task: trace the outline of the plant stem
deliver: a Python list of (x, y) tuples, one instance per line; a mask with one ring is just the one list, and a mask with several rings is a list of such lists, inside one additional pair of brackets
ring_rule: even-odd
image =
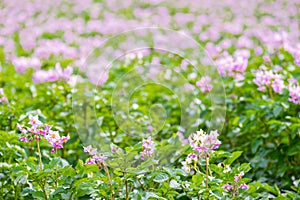
[(42, 188), (45, 199), (46, 200), (48, 200), (47, 194), (45, 188), (44, 184), (42, 187)]
[(113, 192), (114, 194), (113, 189), (113, 188), (110, 175), (107, 167), (104, 163), (103, 165), (104, 169), (107, 175), (110, 188), (111, 192), (111, 200), (114, 200)]
[[(40, 138), (38, 135), (36, 139), (37, 142), (37, 146), (39, 158), (39, 162), (40, 170), (43, 170), (42, 159), (40, 148), (40, 144), (39, 143)], [(43, 192), (45, 199), (46, 200), (48, 200), (47, 194), (45, 188), (45, 184), (40, 184), (40, 186)], [(44, 178), (43, 181), (45, 181)]]
[(129, 196), (128, 185), (128, 181), (129, 180), (125, 179), (126, 193), (126, 200), (129, 200)]
[(206, 156), (206, 188), (208, 188), (208, 176), (209, 162), (209, 158), (210, 157)]
[(40, 148), (39, 139), (40, 139), (38, 136), (37, 141), (37, 146), (39, 158), (39, 162), (40, 170), (43, 170), (42, 164), (42, 160)]
[(274, 100), (273, 96), (272, 89), (269, 85), (268, 88), (269, 94), (272, 100)]
[(40, 183), (37, 181), (38, 184), (41, 188), (43, 192), (45, 200), (48, 200), (47, 194), (45, 189), (45, 185), (41, 183)]
[[(57, 189), (58, 187), (58, 166), (56, 163), (56, 176), (55, 185)], [(55, 149), (56, 153), (57, 156), (57, 149)]]
[(138, 177), (137, 180), (143, 189), (144, 191), (148, 191), (142, 183)]

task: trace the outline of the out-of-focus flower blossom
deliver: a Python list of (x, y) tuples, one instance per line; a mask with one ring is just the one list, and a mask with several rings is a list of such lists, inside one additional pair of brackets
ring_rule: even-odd
[(35, 128), (42, 125), (42, 122), (38, 119), (38, 115), (34, 116), (29, 116), (29, 124), (32, 125), (33, 128)]
[(226, 184), (221, 188), (229, 190), (233, 187), (229, 184)]
[(187, 164), (192, 164), (190, 163), (198, 162), (199, 158), (199, 155), (192, 153), (191, 153), (187, 156), (186, 160)]
[(268, 70), (262, 69), (254, 72), (256, 77), (255, 76), (254, 83), (258, 86), (258, 90), (264, 92), (266, 91), (266, 88), (272, 88), (275, 93), (282, 93), (282, 92), (285, 87), (282, 75), (276, 73), (271, 70)]
[(300, 51), (296, 53), (295, 52), (294, 59), (294, 63), (295, 65), (300, 66)]
[(86, 162), (86, 164), (89, 164), (87, 165), (92, 164), (96, 164), (95, 160), (93, 158), (89, 158)]
[(249, 186), (246, 184), (242, 184), (238, 187), (241, 189), (249, 189)]
[(64, 69), (62, 69), (60, 63), (56, 63), (55, 68), (55, 70), (58, 75), (58, 77), (66, 81), (68, 81), (73, 72), (73, 68), (69, 66), (68, 66)]
[(28, 142), (28, 140), (25, 136), (21, 136), (23, 137), (20, 137), (20, 141), (24, 142)]
[(7, 103), (8, 101), (8, 100), (4, 92), (4, 89), (2, 88), (0, 88), (0, 103)]
[(84, 152), (88, 153), (92, 156), (96, 154), (97, 153), (97, 149), (96, 148), (92, 148), (92, 146), (90, 145), (86, 147), (84, 147)]
[(287, 88), (289, 92), (289, 98), (288, 100), (293, 103), (296, 104), (300, 105), (300, 86), (297, 82), (297, 80), (293, 79), (289, 79), (290, 83), (287, 87)]
[(106, 156), (99, 153), (98, 153), (96, 148), (94, 148), (90, 145), (86, 147), (82, 147), (84, 148), (84, 152), (89, 153), (89, 154), (91, 157), (87, 159), (86, 164), (105, 164), (105, 160), (108, 158)]
[(41, 63), (39, 59), (35, 57), (30, 58), (28, 57), (17, 57), (12, 59), (12, 63), (14, 66), (17, 72), (22, 73), (24, 73), (25, 70), (29, 68), (34, 68), (36, 70), (40, 69), (41, 65)]
[(235, 56), (227, 55), (226, 54), (216, 60), (216, 64), (218, 68), (219, 74), (222, 76), (226, 76), (233, 77), (237, 80), (243, 80), (244, 78), (245, 71), (248, 65), (248, 60), (249, 54), (247, 54), (243, 52), (238, 52), (234, 55)]
[(45, 70), (39, 70), (34, 73), (32, 79), (34, 83), (52, 82), (60, 80), (63, 80), (67, 82), (70, 78), (73, 72), (73, 68), (69, 66), (64, 69), (62, 69), (60, 63), (56, 63), (55, 68), (47, 71)]
[(185, 138), (183, 134), (183, 132), (182, 134), (179, 130), (177, 133), (177, 135), (178, 137), (183, 144), (188, 144), (188, 139)]
[(143, 161), (146, 157), (150, 157), (154, 152), (154, 143), (150, 137), (147, 139), (143, 139), (142, 144), (142, 149), (143, 151), (141, 153), (141, 158)]
[(239, 172), (241, 173), (235, 176), (234, 177), (234, 181), (236, 182), (241, 179), (244, 175), (244, 172)]
[(196, 82), (196, 86), (198, 86), (202, 92), (202, 93), (206, 93), (211, 91), (213, 87), (210, 83), (211, 82), (211, 78), (209, 76), (205, 76), (203, 77), (198, 81)]

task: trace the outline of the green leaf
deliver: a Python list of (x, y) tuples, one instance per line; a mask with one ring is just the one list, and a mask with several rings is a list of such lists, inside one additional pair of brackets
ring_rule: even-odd
[(22, 174), (18, 176), (14, 181), (14, 183), (15, 185), (20, 184), (25, 184), (27, 182), (28, 174)]
[(41, 191), (36, 191), (32, 193), (32, 196), (36, 199), (44, 200), (45, 198), (44, 193)]
[(196, 174), (192, 176), (192, 179), (193, 183), (197, 184), (201, 184), (202, 183), (204, 179), (203, 175), (197, 174)]
[(224, 161), (224, 164), (230, 165), (231, 164), (238, 158), (240, 157), (243, 152), (244, 151), (235, 151), (237, 152), (233, 152), (231, 156)]
[(155, 182), (161, 183), (169, 179), (169, 176), (165, 173), (160, 173), (162, 174), (158, 174), (154, 179)]
[(282, 107), (278, 105), (274, 107), (276, 108), (273, 109), (273, 113), (275, 117), (279, 116), (282, 111)]
[(179, 189), (180, 188), (180, 184), (175, 180), (173, 178), (170, 182), (170, 187), (172, 188)]
[(256, 153), (257, 150), (259, 146), (261, 146), (263, 144), (263, 140), (260, 138), (255, 139), (252, 143), (251, 148), (252, 153)]
[(75, 168), (78, 172), (79, 171), (84, 167), (84, 162), (82, 160), (78, 160), (77, 164)]
[(152, 192), (147, 192), (146, 195), (146, 199), (148, 199), (152, 197), (153, 198), (159, 199), (162, 200), (166, 200), (166, 199), (157, 195), (156, 193)]
[(287, 151), (288, 152), (286, 152), (288, 156), (292, 156), (296, 154), (299, 154), (300, 152), (300, 145), (295, 144), (291, 146), (290, 146)]

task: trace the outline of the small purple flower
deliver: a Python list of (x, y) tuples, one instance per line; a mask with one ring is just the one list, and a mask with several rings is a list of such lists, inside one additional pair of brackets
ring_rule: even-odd
[(202, 92), (202, 93), (206, 93), (212, 90), (213, 88), (211, 84), (210, 85), (211, 79), (209, 76), (206, 76), (202, 77), (197, 83), (196, 81), (196, 86), (198, 86)]
[(21, 138), (20, 136), (20, 141), (24, 142), (28, 142), (28, 139), (26, 137), (22, 136)]
[(87, 165), (91, 164), (95, 164), (96, 163), (94, 159), (90, 158), (86, 161), (86, 164), (89, 164)]
[(52, 126), (47, 124), (45, 124), (45, 131), (48, 132), (51, 130)]
[(20, 131), (21, 132), (24, 134), (26, 134), (28, 131), (27, 132), (26, 128), (23, 128), (25, 127), (17, 123), (17, 127)]
[(289, 91), (289, 96), (290, 96), (288, 100), (293, 103), (296, 104), (300, 105), (300, 87), (297, 83), (295, 84), (290, 84), (287, 88)]
[(33, 125), (31, 126), (35, 128), (42, 125), (42, 123), (40, 120), (39, 122), (38, 115), (35, 116), (29, 116), (30, 122), (29, 120), (29, 124)]
[(229, 190), (233, 187), (229, 184), (226, 184), (221, 188)]
[(146, 157), (150, 157), (154, 152), (154, 143), (151, 138), (147, 138), (149, 139), (143, 139), (142, 149), (143, 151), (141, 153), (141, 159), (144, 160), (146, 155)]
[(194, 150), (200, 152), (198, 153), (207, 152), (208, 151), (207, 147), (203, 146), (199, 146), (195, 148), (194, 149)]
[(97, 163), (97, 161), (101, 163), (104, 163), (107, 158), (106, 156), (100, 155), (102, 156), (94, 155), (92, 159), (94, 159)]
[(241, 189), (247, 189), (245, 190), (249, 189), (249, 186), (246, 184), (242, 184), (238, 187)]
[(212, 150), (213, 150), (217, 149), (220, 145), (220, 143), (217, 143), (212, 146)]
[(84, 147), (84, 152), (89, 153), (92, 148), (92, 146), (90, 145), (86, 147)]
[(84, 147), (84, 152), (88, 153), (92, 156), (96, 154), (97, 153), (97, 149), (96, 148), (92, 148), (92, 146), (90, 145), (86, 147)]
[(240, 174), (238, 174), (238, 175), (234, 177), (234, 181), (236, 182), (241, 179), (244, 175), (244, 172), (240, 172)]

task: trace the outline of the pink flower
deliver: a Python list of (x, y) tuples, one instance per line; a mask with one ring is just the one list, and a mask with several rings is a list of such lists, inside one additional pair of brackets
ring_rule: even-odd
[(243, 80), (244, 78), (245, 71), (248, 65), (248, 53), (246, 56), (246, 53), (241, 51), (237, 51), (234, 56), (224, 54), (224, 55), (216, 60), (216, 62), (220, 76), (226, 76), (233, 77), (238, 80)]
[(51, 69), (47, 71), (43, 70), (36, 71), (33, 75), (32, 79), (34, 83), (52, 82), (60, 80), (68, 81), (73, 72), (73, 68), (68, 66), (67, 68), (63, 69), (61, 67), (60, 63), (56, 63), (55, 68), (56, 69)]
[(34, 116), (29, 116), (30, 122), (29, 120), (29, 124), (31, 124), (33, 128), (35, 128), (42, 125), (42, 123), (40, 120), (39, 122), (38, 115)]
[(266, 88), (272, 87), (273, 91), (277, 93), (281, 93), (285, 87), (282, 75), (274, 73), (272, 70), (260, 69), (262, 70), (258, 70), (255, 72), (255, 76), (256, 76), (253, 82), (258, 86), (258, 90), (263, 92), (267, 89)]
[(144, 160), (146, 155), (146, 157), (150, 157), (154, 152), (154, 143), (150, 137), (147, 139), (143, 139), (142, 149), (143, 151), (141, 153), (141, 159)]
[(96, 163), (94, 159), (90, 158), (86, 161), (86, 164), (89, 164), (87, 165), (91, 164), (95, 164)]
[(278, 79), (274, 79), (272, 83), (272, 87), (274, 91), (274, 92), (278, 93), (282, 93), (282, 92), (285, 87), (284, 82), (281, 78), (276, 78)]
[(86, 147), (84, 147), (84, 152), (86, 152), (90, 154), (92, 156), (96, 154), (97, 154), (97, 149), (96, 148), (92, 148), (92, 146), (90, 145)]
[(28, 142), (28, 140), (25, 136), (21, 136), (23, 137), (20, 137), (20, 141), (24, 142)]
[(45, 124), (45, 131), (48, 132), (49, 132), (52, 127), (51, 125)]
[(238, 187), (241, 189), (249, 189), (249, 186), (246, 184), (242, 184)]
[(17, 123), (17, 127), (20, 131), (21, 132), (24, 134), (26, 134), (28, 132), (25, 127), (24, 129), (24, 126), (20, 125), (21, 124)]
[(218, 133), (217, 131), (211, 131), (209, 132), (211, 133), (207, 134), (202, 130), (200, 130), (193, 134), (189, 137), (190, 146), (192, 147), (194, 151), (196, 151), (201, 155), (205, 157), (208, 156), (211, 152), (219, 147), (221, 143), (218, 139), (219, 134)]
[(0, 103), (7, 103), (8, 101), (7, 97), (5, 96), (4, 89), (2, 88), (0, 88)]
[(94, 155), (92, 159), (93, 159), (97, 162), (104, 163), (107, 158), (107, 157), (102, 155), (98, 156), (99, 155)]
[(191, 153), (187, 156), (186, 161), (186, 163), (189, 164), (196, 162), (198, 162), (199, 156), (197, 154)]
[(22, 57), (12, 58), (12, 63), (15, 67), (16, 71), (23, 74), (26, 69), (31, 67), (37, 70), (38, 69), (40, 69), (41, 65), (41, 63), (39, 59), (34, 57), (32, 58)]
[(240, 172), (240, 174), (238, 174), (238, 175), (234, 177), (234, 181), (236, 182), (241, 179), (244, 175), (244, 172)]
[(56, 74), (57, 72), (58, 77), (66, 81), (68, 81), (73, 72), (73, 67), (72, 69), (69, 65), (67, 68), (63, 69), (61, 67), (60, 63), (56, 63), (55, 68)]
[(226, 184), (221, 188), (229, 190), (233, 187), (229, 184)]
[(293, 103), (296, 104), (300, 105), (300, 87), (297, 83), (295, 84), (290, 84), (287, 88), (289, 92), (289, 98), (288, 100)]
[(196, 86), (198, 86), (202, 92), (202, 93), (206, 93), (212, 90), (213, 87), (212, 86), (210, 83), (211, 82), (211, 78), (209, 76), (206, 76), (202, 77), (197, 83), (196, 81)]

